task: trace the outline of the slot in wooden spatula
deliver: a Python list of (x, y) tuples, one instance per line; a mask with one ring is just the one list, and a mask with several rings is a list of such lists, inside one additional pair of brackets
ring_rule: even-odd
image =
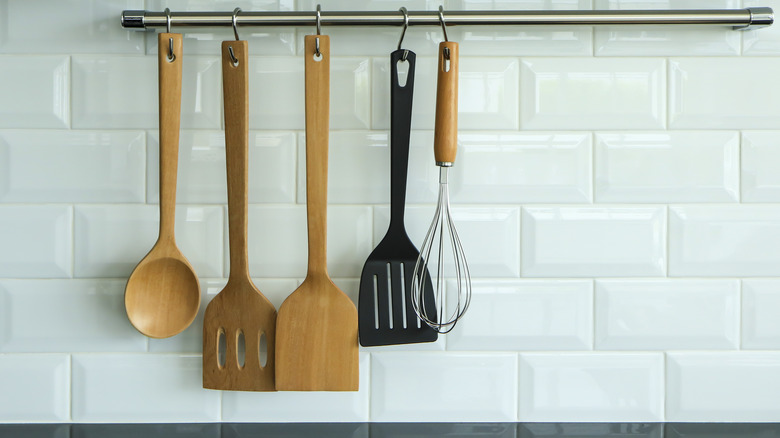
[[(286, 299), (280, 308), (277, 321), (276, 364), (276, 382), (278, 390), (299, 391), (358, 391), (358, 317), (355, 305), (329, 278), (326, 265), (326, 227), (329, 103), (329, 38), (323, 35), (308, 35), (305, 39), (306, 182), (309, 251), (308, 272), (303, 284)], [(321, 58), (315, 59), (315, 41), (319, 37)]]
[[(203, 340), (203, 386), (210, 389), (256, 391), (275, 391), (275, 356), (274, 352), (276, 313), (274, 306), (260, 292), (251, 281), (248, 269), (247, 236), (248, 136), (248, 59), (246, 41), (227, 41), (222, 43), (222, 59), (227, 176), (230, 273), (226, 286), (209, 304), (205, 312)], [(224, 354), (220, 358), (219, 339), (224, 336), (226, 347)], [(263, 338), (267, 346), (265, 358), (261, 358)], [(236, 66), (231, 58), (230, 47), (238, 62)], [(245, 353), (241, 364), (242, 349)]]

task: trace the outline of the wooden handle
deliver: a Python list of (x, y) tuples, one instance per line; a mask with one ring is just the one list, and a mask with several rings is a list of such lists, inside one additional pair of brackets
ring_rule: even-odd
[[(436, 108), (434, 142), (434, 155), (437, 163), (454, 163), (457, 151), (457, 128), (458, 106), (458, 44), (454, 42), (440, 42), (439, 50)], [(445, 52), (448, 48), (449, 52), (449, 62), (445, 56)]]
[[(249, 278), (247, 245), (248, 183), (248, 55), (247, 41), (224, 41), (222, 45), (222, 65), (225, 130), (226, 168), (227, 177), (230, 277), (243, 280)], [(238, 64), (234, 65), (230, 52), (231, 47), (234, 55), (238, 60)]]
[[(327, 187), (328, 165), (329, 103), (329, 37), (324, 35), (306, 35), (304, 49), (305, 65), (306, 177), (308, 239), (309, 256), (308, 267), (308, 274), (327, 274), (326, 250), (327, 234)], [(315, 59), (316, 39), (319, 39), (321, 58)]]
[[(159, 172), (160, 206), (160, 239), (164, 238), (173, 240), (174, 235), (177, 173), (180, 125), (182, 76), (182, 34), (160, 33), (158, 37), (159, 137)], [(173, 49), (174, 59), (168, 60), (171, 39), (173, 43)]]

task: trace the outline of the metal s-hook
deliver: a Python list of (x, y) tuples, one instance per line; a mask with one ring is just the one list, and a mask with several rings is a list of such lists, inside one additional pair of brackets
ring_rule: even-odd
[[(447, 32), (446, 31), (446, 26), (443, 14), (443, 6), (440, 5), (438, 14), (444, 37), (444, 42), (448, 42)], [(444, 55), (445, 59), (450, 59), (450, 55), (449, 48), (444, 47)]]
[[(236, 41), (240, 40), (238, 33), (237, 26), (237, 16), (240, 11), (241, 13), (241, 8), (237, 8), (234, 9), (232, 17), (232, 25)], [(229, 55), (234, 66), (237, 66), (239, 63), (239, 61), (234, 54), (232, 46), (228, 46)]]
[[(168, 54), (167, 58), (168, 62), (173, 62), (176, 58), (174, 52), (173, 43), (173, 39), (169, 37), (169, 43)], [(167, 8), (163, 11), (166, 15), (166, 33), (171, 33), (171, 17), (170, 10), (171, 9)]]
[[(404, 19), (403, 28), (398, 44), (397, 50), (401, 50), (402, 43), (405, 35), (405, 33), (408, 27), (409, 21), (408, 11), (406, 7), (402, 7), (398, 10), (403, 13)], [(402, 61), (406, 61), (409, 51), (405, 50), (402, 57)]]
[[(321, 5), (317, 3), (316, 12), (316, 29), (317, 35), (321, 35)], [(320, 39), (316, 37), (315, 42), (315, 57), (321, 57), (320, 46)]]

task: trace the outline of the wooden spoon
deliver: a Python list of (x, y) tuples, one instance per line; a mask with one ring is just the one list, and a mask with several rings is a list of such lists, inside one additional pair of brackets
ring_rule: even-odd
[[(160, 197), (160, 226), (158, 240), (152, 249), (136, 267), (128, 280), (125, 291), (125, 306), (128, 317), (133, 326), (144, 335), (154, 338), (164, 338), (174, 336), (188, 327), (196, 316), (200, 303), (200, 287), (198, 279), (191, 266), (176, 245), (174, 237), (175, 205), (181, 104), (182, 40), (181, 34), (161, 33), (158, 38), (159, 97)], [(173, 59), (169, 59), (169, 41), (173, 41)]]
[[(309, 254), (307, 275), (302, 285), (283, 302), (278, 314), (276, 333), (276, 382), (278, 390), (299, 391), (358, 391), (358, 318), (356, 306), (329, 278), (326, 265), (326, 227), (329, 107), (329, 38), (323, 35), (305, 35), (306, 161), (306, 176)], [(321, 60), (314, 60), (315, 42), (318, 37), (320, 41)]]
[[(203, 387), (211, 389), (254, 391), (275, 391), (274, 351), (276, 310), (270, 302), (253, 284), (248, 271), (247, 235), (248, 189), (248, 57), (247, 41), (224, 41), (222, 45), (222, 61), (226, 151), (230, 272), (226, 286), (207, 306), (204, 318), (203, 339)], [(224, 336), (226, 342), (224, 355), (220, 355), (219, 339)], [(235, 64), (231, 58), (231, 50), (239, 63)], [(264, 338), (266, 347), (264, 352), (262, 347)]]

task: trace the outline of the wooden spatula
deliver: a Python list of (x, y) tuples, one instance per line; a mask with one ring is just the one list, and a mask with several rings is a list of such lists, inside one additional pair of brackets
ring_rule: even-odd
[[(329, 105), (329, 38), (323, 35), (310, 35), (305, 37), (306, 161), (307, 204), (309, 257), (307, 275), (302, 285), (285, 300), (280, 308), (277, 321), (276, 362), (276, 382), (278, 390), (301, 391), (358, 391), (358, 360), (357, 311), (353, 303), (329, 278), (326, 265), (326, 227)], [(321, 57), (315, 60), (315, 42), (318, 37)]]
[[(253, 284), (249, 276), (247, 245), (248, 127), (248, 59), (246, 41), (227, 41), (222, 43), (222, 61), (227, 175), (230, 269), (229, 279), (225, 287), (210, 303), (205, 311), (203, 341), (203, 386), (210, 389), (256, 391), (275, 391), (275, 356), (274, 352), (276, 311), (274, 307)], [(219, 350), (219, 340), (220, 336), (225, 336), (226, 348), (221, 361)], [(263, 336), (267, 346), (264, 365), (261, 360)], [(232, 60), (230, 48), (238, 62), (236, 66)], [(242, 347), (245, 352), (242, 364), (241, 357)]]

